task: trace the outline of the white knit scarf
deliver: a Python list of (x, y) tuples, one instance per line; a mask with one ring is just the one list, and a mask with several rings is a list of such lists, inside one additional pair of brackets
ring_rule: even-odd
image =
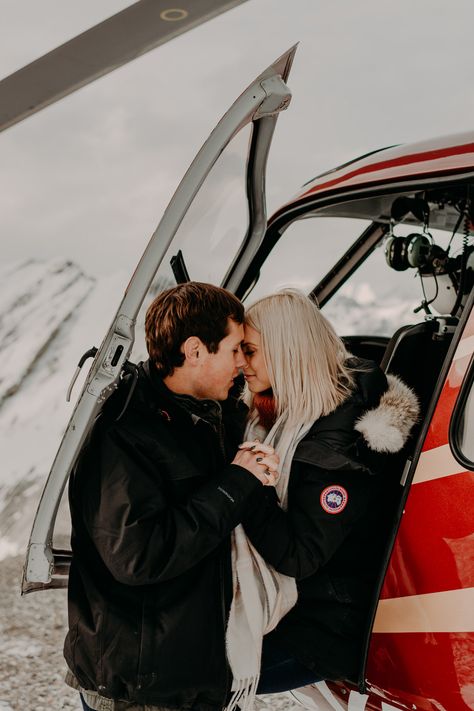
[[(241, 711), (253, 711), (255, 694), (259, 683), (263, 636), (274, 629), (283, 616), (294, 606), (297, 600), (296, 579), (279, 573), (260, 556), (247, 537), (242, 525), (237, 525), (232, 534), (233, 599), (230, 611), (226, 636), (227, 657), (233, 675), (232, 696), (226, 711), (233, 711), (239, 704)], [(279, 470), (280, 474), (276, 487), (281, 507), (286, 511), (288, 484), (292, 460), (296, 447), (312, 425), (293, 427), (285, 426), (280, 416), (268, 434), (258, 422), (258, 413), (249, 420), (245, 434), (246, 441), (259, 440), (274, 447), (280, 458)]]

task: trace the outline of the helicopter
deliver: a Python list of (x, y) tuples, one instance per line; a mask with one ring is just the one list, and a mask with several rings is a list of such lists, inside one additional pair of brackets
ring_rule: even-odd
[[(389, 333), (370, 318), (353, 333), (342, 334), (350, 352), (378, 361), (386, 372), (400, 375), (417, 392), (423, 412), (400, 469), (399, 499), (366, 630), (365, 649), (357, 679), (323, 682), (289, 692), (307, 708), (382, 711), (405, 709), (464, 711), (474, 707), (474, 591), (472, 553), (474, 496), (473, 393), (474, 312), (473, 245), (474, 132), (379, 150), (335, 169), (310, 181), (267, 220), (265, 200), (265, 168), (278, 115), (290, 106), (291, 94), (287, 82), (296, 48), (292, 47), (256, 78), (229, 109), (199, 151), (173, 197), (137, 266), (102, 344), (82, 356), (79, 370), (90, 357), (94, 358), (55, 459), (38, 508), (28, 546), (22, 586), (23, 593), (66, 585), (71, 552), (53, 547), (54, 522), (69, 473), (92, 424), (126, 370), (135, 340), (135, 325), (142, 304), (160, 269), (179, 282), (192, 278), (221, 284), (248, 303), (260, 292), (278, 288), (278, 263), (288, 281), (293, 262), (297, 273), (303, 260), (310, 272), (303, 280), (324, 312), (348, 307), (351, 282), (370, 283), (368, 263), (376, 264), (376, 281), (394, 277), (392, 292), (403, 292), (402, 281), (407, 275), (420, 296), (415, 315)], [(226, 201), (221, 202), (222, 212), (212, 223), (216, 232), (203, 230), (198, 208), (208, 186), (214, 203), (219, 167), (228, 154), (234, 159), (242, 142), (245, 150), (241, 157), (241, 196), (248, 208), (247, 224), (222, 230)], [(388, 291), (378, 292), (374, 285), (365, 313), (390, 306)], [(325, 265), (321, 255), (337, 253), (334, 263)], [(207, 235), (193, 251), (196, 234)], [(324, 226), (318, 237), (317, 224)]]

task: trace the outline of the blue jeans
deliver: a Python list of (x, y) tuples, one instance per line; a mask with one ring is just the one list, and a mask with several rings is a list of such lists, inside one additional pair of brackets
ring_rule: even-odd
[(260, 680), (257, 690), (257, 694), (265, 694), (278, 693), (303, 686), (320, 681), (322, 680), (316, 673), (307, 668), (286, 652), (284, 648), (279, 645), (269, 637), (264, 637), (263, 644)]
[(82, 695), (83, 694), (80, 694), (80, 698), (82, 705), (84, 711), (93, 711), (86, 703)]

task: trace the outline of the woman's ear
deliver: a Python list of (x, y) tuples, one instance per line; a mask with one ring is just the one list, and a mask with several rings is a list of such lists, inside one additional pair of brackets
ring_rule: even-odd
[(196, 365), (200, 362), (199, 359), (202, 354), (204, 345), (200, 339), (195, 336), (191, 336), (183, 343), (181, 348), (187, 362), (191, 365)]

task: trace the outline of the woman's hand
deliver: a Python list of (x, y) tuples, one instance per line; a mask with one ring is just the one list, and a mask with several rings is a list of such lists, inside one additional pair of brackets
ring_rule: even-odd
[(258, 479), (265, 486), (275, 486), (278, 480), (279, 474), (278, 470), (279, 458), (271, 446), (256, 441), (252, 442), (245, 442), (240, 445), (232, 463), (237, 464), (245, 468)]

